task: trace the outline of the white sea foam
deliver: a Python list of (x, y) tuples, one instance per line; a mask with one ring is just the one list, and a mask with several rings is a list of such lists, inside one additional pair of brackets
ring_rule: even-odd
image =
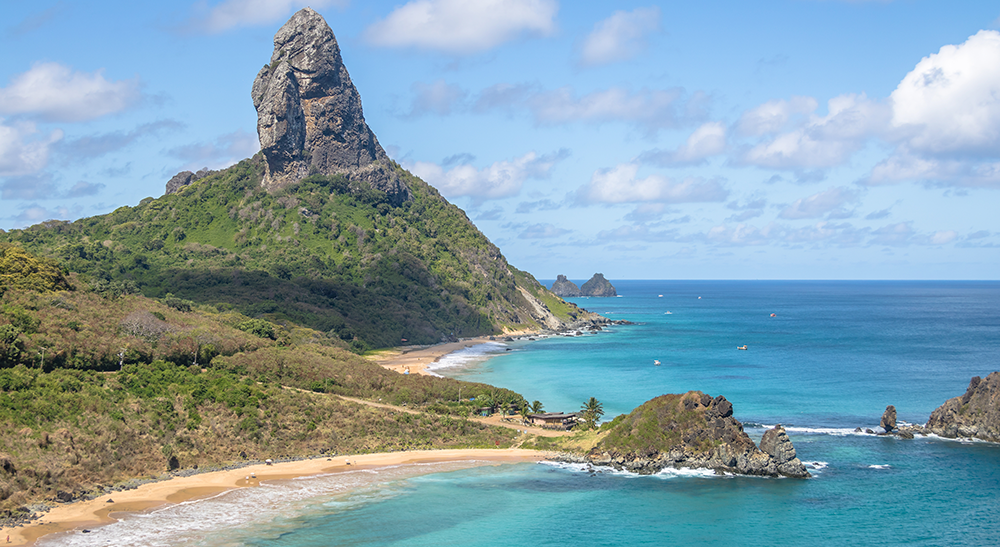
[(806, 468), (812, 470), (812, 473), (815, 474), (821, 472), (828, 467), (829, 463), (821, 461), (804, 461), (803, 464)]
[(505, 343), (491, 341), (465, 348), (445, 355), (436, 361), (427, 366), (426, 370), (431, 373), (437, 375), (437, 371), (444, 369), (464, 368), (470, 366), (480, 363), (499, 353), (505, 352), (508, 347)]
[(872, 464), (874, 465), (869, 465), (868, 468), (872, 469), (876, 469), (880, 470), (887, 469), (891, 468), (891, 465), (887, 464)]
[[(837, 436), (846, 436), (850, 435), (867, 436), (872, 436), (875, 434), (865, 433), (864, 429), (857, 431), (856, 428), (839, 428), (817, 427), (791, 426), (784, 426), (787, 433), (810, 434), (819, 434)], [(764, 430), (771, 429), (776, 425), (758, 424), (745, 424), (746, 428), (760, 429)]]
[(451, 471), (475, 466), (477, 462), (448, 462), (413, 465), (400, 465), (371, 470), (359, 470), (262, 484), (258, 487), (233, 490), (208, 498), (172, 504), (150, 512), (126, 514), (117, 522), (93, 529), (88, 533), (76, 531), (44, 537), (37, 543), (40, 547), (128, 545), (160, 546), (197, 545), (208, 543), (212, 545), (237, 545), (242, 543), (237, 537), (242, 531), (267, 529), (276, 520), (307, 511), (318, 505), (348, 507), (394, 496), (397, 490), (385, 484), (423, 474)]
[(718, 478), (727, 476), (725, 475), (720, 475), (711, 469), (676, 468), (667, 467), (663, 469), (655, 475), (660, 478), (675, 478), (679, 477), (692, 478)]
[(625, 470), (621, 470), (608, 466), (598, 466), (586, 463), (579, 463), (544, 461), (539, 463), (578, 473), (595, 474), (603, 474), (634, 478), (649, 476), (665, 479), (682, 477), (691, 478), (717, 478), (727, 476), (717, 474), (712, 469), (672, 468), (665, 468), (652, 475), (643, 475)]

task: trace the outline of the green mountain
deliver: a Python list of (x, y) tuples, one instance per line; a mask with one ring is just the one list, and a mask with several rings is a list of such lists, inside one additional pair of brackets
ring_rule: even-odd
[(166, 195), (106, 214), (71, 222), (53, 221), (0, 234), (0, 240), (17, 244), (97, 283), (158, 298), (178, 298), (277, 322), (289, 322), (321, 331), (350, 344), (355, 351), (410, 343), (423, 344), (454, 338), (519, 330), (562, 329), (574, 322), (602, 319), (560, 299), (527, 274), (509, 265), (503, 255), (472, 223), (464, 213), (424, 182), (389, 159), (364, 121), (360, 98), (343, 64), (333, 33), (317, 13), (307, 8), (295, 14), (275, 35), (275, 52), (253, 83), (252, 97), (258, 112), (261, 153), (220, 172), (181, 173), (169, 182)]

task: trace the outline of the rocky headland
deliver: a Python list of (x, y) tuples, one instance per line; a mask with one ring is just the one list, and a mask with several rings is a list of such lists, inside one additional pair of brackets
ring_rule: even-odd
[(1000, 372), (992, 372), (985, 378), (973, 377), (966, 392), (960, 396), (949, 399), (934, 411), (924, 427), (925, 433), (932, 433), (947, 438), (973, 438), (991, 442), (1000, 442)]
[(665, 468), (696, 468), (711, 469), (719, 473), (764, 476), (810, 477), (809, 473), (796, 455), (796, 451), (783, 427), (779, 425), (765, 433), (758, 447), (744, 431), (741, 423), (733, 417), (733, 405), (722, 396), (713, 397), (697, 390), (686, 393), (662, 395), (644, 403), (629, 414), (620, 416), (604, 427), (610, 428), (596, 446), (584, 455), (565, 456), (566, 460), (601, 466), (607, 466), (640, 474), (653, 474)]
[[(984, 379), (978, 376), (972, 378), (966, 392), (962, 395), (949, 399), (932, 412), (926, 424), (922, 426), (918, 424), (905, 424), (897, 427), (896, 407), (888, 405), (880, 421), (880, 426), (885, 431), (876, 434), (895, 436), (906, 439), (912, 439), (916, 435), (928, 435), (932, 434), (951, 439), (961, 438), (982, 440), (992, 442), (1000, 442), (1000, 372), (993, 372)], [(866, 433), (875, 434), (873, 430), (867, 428)], [(861, 428), (854, 430), (860, 432)]]

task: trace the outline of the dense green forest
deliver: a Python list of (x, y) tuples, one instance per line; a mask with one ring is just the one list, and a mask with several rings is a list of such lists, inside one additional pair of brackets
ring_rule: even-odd
[(348, 343), (355, 351), (411, 343), (432, 343), (451, 338), (495, 333), (503, 329), (539, 328), (517, 283), (534, 295), (543, 295), (549, 308), (562, 320), (572, 320), (581, 311), (553, 296), (530, 275), (511, 268), (496, 247), (480, 233), (462, 211), (440, 196), (435, 189), (396, 166), (414, 198), (394, 207), (385, 194), (339, 176), (314, 175), (271, 194), (260, 187), (262, 163), (255, 157), (157, 199), (147, 198), (134, 207), (122, 207), (109, 214), (69, 222), (53, 221), (0, 234), (0, 238), (60, 264), (98, 286), (157, 298), (174, 297), (273, 321), (287, 321), (327, 333)]

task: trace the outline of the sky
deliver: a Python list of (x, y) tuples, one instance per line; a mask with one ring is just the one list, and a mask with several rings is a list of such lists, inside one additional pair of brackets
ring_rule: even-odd
[(0, 166), (0, 229), (20, 228), (50, 219), (76, 220), (163, 195), (165, 182), (178, 171), (226, 167), (259, 151), (250, 85), (273, 51), (273, 34), (295, 11), (308, 5), (324, 16), (337, 37), (348, 72), (362, 97), (365, 118), (390, 156), (462, 208), (514, 265), (546, 280), (561, 274), (584, 281), (597, 271), (614, 279), (1000, 279), (1000, 4), (982, 1), (808, 0), (669, 2), (522, 0), (290, 0), (154, 1), (0, 0)]

